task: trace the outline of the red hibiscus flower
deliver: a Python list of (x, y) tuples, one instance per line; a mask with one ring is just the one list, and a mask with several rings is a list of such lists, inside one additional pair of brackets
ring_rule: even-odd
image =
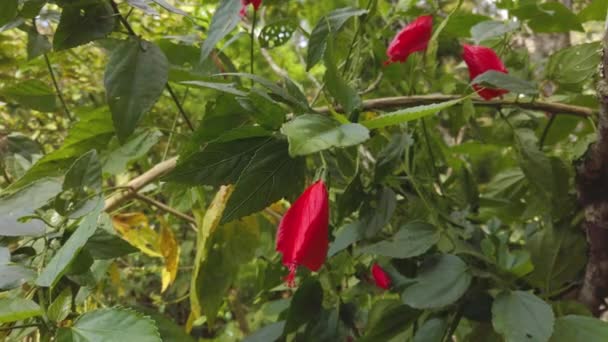
[(376, 263), (374, 263), (371, 269), (372, 275), (374, 279), (376, 286), (386, 290), (390, 289), (391, 284), (391, 280), (389, 276), (384, 270), (383, 268)]
[(319, 180), (305, 190), (287, 211), (280, 222), (278, 229), (276, 250), (282, 253), (282, 262), (289, 270), (289, 274), (286, 279), (289, 286), (293, 288), (296, 269), (300, 264), (313, 271), (317, 271), (325, 261), (328, 249), (328, 228), (329, 218), (328, 193), (324, 182)]
[(243, 16), (246, 14), (246, 10), (248, 5), (251, 4), (253, 5), (255, 11), (257, 11), (261, 5), (262, 1), (263, 0), (241, 0), (242, 6), (240, 13), (242, 17)]
[[(508, 72), (503, 63), (497, 55), (492, 49), (482, 46), (465, 45), (463, 47), (463, 52), (462, 56), (469, 69), (469, 75), (471, 80), (489, 70), (493, 70), (504, 73), (508, 73)], [(504, 89), (497, 89), (485, 88), (474, 83), (473, 87), (482, 98), (489, 100), (507, 93), (509, 92)]]
[(404, 28), (394, 37), (387, 50), (387, 55), (389, 59), (383, 64), (387, 65), (396, 62), (405, 62), (409, 56), (411, 54), (418, 51), (423, 51), (427, 48), (432, 32), (432, 16), (427, 15), (419, 17)]

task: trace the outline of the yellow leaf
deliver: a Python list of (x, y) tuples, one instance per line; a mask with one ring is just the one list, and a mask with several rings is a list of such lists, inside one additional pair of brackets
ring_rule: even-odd
[(194, 268), (191, 280), (190, 294), (191, 310), (191, 314), (188, 320), (193, 322), (201, 316), (201, 308), (199, 299), (197, 295), (196, 286), (196, 281), (200, 268), (200, 266), (205, 256), (205, 246), (208, 239), (219, 224), (229, 198), (233, 191), (233, 187), (229, 185), (227, 186), (221, 186), (215, 196), (211, 204), (210, 204), (201, 220), (197, 223), (198, 229), (196, 251), (196, 256), (194, 262)]
[(160, 241), (158, 233), (152, 229), (146, 216), (140, 212), (130, 213), (118, 214), (112, 217), (112, 222), (114, 227), (120, 234), (122, 238), (141, 251), (146, 254), (153, 257), (163, 257), (160, 247)]
[(159, 217), (159, 220), (161, 224), (160, 245), (160, 249), (164, 259), (165, 263), (161, 276), (162, 284), (161, 292), (163, 292), (173, 283), (176, 278), (178, 269), (180, 250), (180, 248), (176, 240), (172, 230), (165, 220)]
[(116, 263), (114, 261), (110, 266), (108, 271), (110, 276), (110, 281), (114, 288), (116, 288), (117, 293), (119, 297), (123, 297), (125, 292), (124, 288), (121, 281), (120, 272)]

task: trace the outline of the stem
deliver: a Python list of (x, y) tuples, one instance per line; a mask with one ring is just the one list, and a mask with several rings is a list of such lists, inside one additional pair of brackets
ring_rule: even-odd
[(439, 170), (437, 169), (434, 154), (432, 150), (432, 148), (430, 144), (430, 140), (427, 128), (425, 121), (426, 121), (426, 118), (422, 118), (421, 120), (425, 141), (430, 159), (431, 159), (432, 167), (434, 173), (439, 187), (443, 196), (445, 193), (441, 182)]
[(74, 119), (68, 107), (61, 91), (54, 72), (51, 64), (47, 54), (43, 54), (44, 59), (48, 70), (50, 74), (55, 90), (58, 97), (67, 116), (70, 121), (73, 121)]
[[(365, 16), (363, 20), (362, 18), (359, 23), (359, 26), (356, 31), (351, 42), (347, 56), (345, 60), (345, 63), (342, 70), (342, 76), (344, 76), (349, 67), (350, 63), (351, 56), (354, 49), (354, 46), (356, 42), (362, 31), (362, 29), (367, 18)], [(369, 10), (371, 6), (373, 0), (369, 0), (366, 9)]]
[[(251, 36), (250, 57), (250, 72), (253, 76), (254, 72), (254, 60), (255, 40), (255, 28), (257, 20), (257, 10), (254, 9), (250, 36)], [(255, 83), (252, 79), (252, 88)]]
[(194, 218), (187, 215), (172, 208), (165, 204), (154, 199), (139, 193), (134, 193), (134, 197), (160, 209), (175, 216), (187, 221), (193, 224), (197, 224)]
[(119, 10), (117, 5), (114, 0), (109, 0), (109, 2), (114, 12), (117, 16), (122, 25), (126, 28), (130, 36), (137, 36), (135, 32), (131, 26), (125, 18), (121, 14)]
[(554, 122), (556, 118), (556, 116), (555, 114), (551, 114), (550, 118), (543, 131), (539, 142), (539, 149), (542, 150), (543, 146), (548, 135), (550, 129)]
[(169, 83), (166, 83), (166, 88), (170, 94), (179, 112), (187, 124), (191, 131), (195, 132), (195, 129), (191, 121), (185, 112), (175, 93)]

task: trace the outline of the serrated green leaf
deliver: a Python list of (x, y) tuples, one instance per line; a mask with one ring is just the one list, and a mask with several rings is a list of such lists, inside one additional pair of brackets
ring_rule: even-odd
[(399, 231), (391, 238), (362, 248), (357, 253), (366, 253), (394, 258), (409, 258), (423, 254), (439, 241), (440, 235), (438, 229), (434, 226), (424, 222), (411, 222), (401, 227)]
[(153, 146), (157, 144), (163, 134), (157, 129), (150, 129), (138, 133), (130, 138), (124, 145), (115, 148), (102, 156), (102, 169), (104, 173), (114, 174), (118, 174), (126, 171), (127, 167), (130, 162), (138, 159), (146, 155)]
[(452, 255), (446, 254), (427, 258), (424, 263), (421, 270), (415, 279), (415, 283), (404, 290), (401, 297), (404, 303), (412, 307), (420, 309), (438, 308), (446, 306), (453, 303), (461, 297), (466, 291), (471, 283), (472, 277), (468, 271), (468, 267), (459, 257)]
[(362, 125), (370, 129), (375, 129), (393, 125), (395, 125), (411, 121), (435, 114), (440, 111), (448, 108), (461, 102), (465, 98), (461, 98), (440, 103), (412, 107), (397, 111), (383, 114), (375, 118), (361, 122)]
[(68, 316), (71, 311), (72, 301), (72, 293), (70, 288), (66, 287), (55, 299), (49, 306), (47, 311), (47, 315), (51, 321), (56, 322), (60, 322), (64, 320)]
[(112, 8), (108, 2), (98, 2), (81, 6), (70, 6), (64, 7), (61, 16), (53, 41), (53, 46), (54, 50), (62, 50), (71, 48), (88, 43), (95, 40), (103, 38), (113, 31), (116, 21)]
[(600, 62), (600, 54), (601, 48), (599, 42), (583, 44), (568, 47), (555, 53), (550, 56), (545, 71), (545, 77), (558, 83), (566, 85), (579, 84), (589, 80), (597, 71), (597, 67)]
[(0, 323), (5, 323), (18, 321), (33, 317), (40, 316), (43, 314), (43, 310), (39, 306), (39, 305), (31, 300), (23, 298), (0, 298)]
[(234, 0), (222, 0), (216, 10), (211, 21), (206, 38), (201, 47), (201, 52), (199, 61), (199, 65), (203, 64), (217, 44), (221, 40), (231, 32), (241, 20), (240, 13), (242, 5), (240, 1)]
[(531, 293), (520, 291), (505, 291), (497, 296), (492, 306), (492, 323), (496, 331), (504, 336), (506, 342), (518, 342), (522, 341), (539, 342), (544, 342), (548, 341), (553, 331), (554, 319), (554, 315), (550, 306), (545, 302)]
[(335, 59), (334, 44), (332, 40), (328, 40), (326, 44), (327, 46), (324, 56), (324, 62), (326, 69), (324, 77), (325, 84), (327, 89), (332, 96), (342, 107), (346, 114), (350, 115), (354, 112), (359, 110), (362, 105), (361, 100), (356, 90), (349, 86), (349, 85), (342, 77), (337, 67), (337, 63)]
[(527, 23), (533, 31), (541, 33), (560, 32), (577, 31), (584, 32), (582, 25), (576, 15), (560, 2), (548, 2), (542, 3), (534, 2), (531, 4), (527, 4), (509, 11), (510, 14), (515, 16), (522, 21), (527, 19)]
[(558, 318), (555, 322), (554, 332), (549, 342), (561, 342), (584, 341), (594, 342), (607, 341), (608, 339), (608, 323), (597, 318), (573, 315), (569, 315)]
[(346, 7), (335, 10), (320, 19), (312, 31), (310, 37), (308, 44), (308, 51), (306, 59), (306, 70), (309, 70), (322, 59), (330, 32), (335, 32), (339, 31), (348, 19), (366, 14), (367, 10)]
[(135, 39), (130, 39), (120, 43), (113, 51), (107, 64), (104, 79), (107, 100), (110, 108), (117, 136), (121, 142), (126, 142), (127, 138), (133, 133), (138, 123), (145, 113), (149, 111), (161, 95), (167, 83), (169, 67), (167, 59), (160, 48), (154, 44), (143, 40)]
[(97, 205), (90, 213), (83, 217), (78, 227), (64, 244), (57, 252), (41, 272), (36, 281), (36, 285), (44, 287), (53, 287), (65, 272), (84, 246), (89, 238), (93, 235), (97, 227), (98, 216), (103, 208), (103, 201), (98, 201)]
[(32, 79), (8, 86), (4, 88), (0, 89), (0, 95), (16, 102), (28, 108), (44, 112), (54, 112), (57, 108), (57, 99), (55, 94), (50, 86), (40, 80)]
[(361, 125), (355, 123), (341, 124), (325, 116), (316, 114), (305, 114), (297, 117), (293, 120), (284, 124), (281, 129), (282, 133), (287, 136), (289, 143), (289, 152), (291, 156), (300, 156), (315, 153), (333, 147), (346, 147), (359, 144), (369, 139), (369, 133), (368, 129)]
[(317, 315), (319, 314), (322, 308), (323, 296), (323, 290), (318, 280), (314, 279), (306, 279), (299, 287), (292, 299), (286, 318), (284, 333), (290, 333), (295, 331), (302, 325), (313, 319)]
[(501, 21), (487, 20), (489, 21), (484, 21), (477, 24), (471, 28), (471, 35), (476, 44), (479, 45), (482, 41), (502, 36), (503, 35), (517, 30), (520, 26), (519, 22), (513, 21), (509, 21), (505, 22)]
[(80, 316), (67, 331), (62, 332), (62, 338), (57, 338), (62, 342), (114, 341), (149, 342), (161, 342), (160, 336), (157, 328), (153, 320), (129, 309), (117, 308), (103, 309), (87, 312)]
[(368, 320), (364, 337), (359, 340), (363, 342), (384, 341), (388, 341), (395, 336), (406, 330), (412, 322), (414, 322), (421, 312), (402, 304), (396, 300), (383, 299), (376, 302), (371, 309), (368, 316)]
[(513, 93), (519, 94), (534, 95), (538, 93), (536, 85), (528, 81), (520, 79), (511, 75), (492, 70), (489, 70), (478, 76), (473, 81), (472, 79), (471, 84), (475, 84), (482, 85), (486, 84), (493, 88), (505, 89)]

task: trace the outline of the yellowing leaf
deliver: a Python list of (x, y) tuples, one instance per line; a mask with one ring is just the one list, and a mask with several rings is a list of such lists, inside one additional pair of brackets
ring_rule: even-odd
[(114, 227), (120, 234), (123, 239), (146, 254), (153, 257), (163, 257), (160, 247), (160, 241), (158, 233), (152, 229), (146, 216), (143, 213), (137, 212), (135, 213), (130, 213), (118, 214), (112, 217), (112, 222)]
[(205, 248), (206, 242), (217, 227), (221, 219), (227, 203), (233, 190), (233, 186), (221, 186), (202, 218), (197, 224), (198, 228), (196, 251), (196, 256), (194, 262), (194, 268), (191, 280), (190, 302), (191, 304), (191, 313), (186, 326), (186, 331), (190, 331), (192, 327), (192, 323), (201, 316), (201, 310), (200, 301), (196, 289), (196, 280), (202, 263), (206, 255)]
[(116, 288), (117, 294), (119, 297), (123, 297), (125, 293), (125, 291), (121, 281), (120, 272), (116, 263), (114, 261), (110, 266), (108, 271), (110, 277), (110, 281), (114, 288)]
[(161, 218), (159, 218), (161, 223), (160, 245), (160, 249), (164, 259), (165, 263), (161, 276), (162, 284), (161, 292), (163, 292), (173, 283), (176, 278), (178, 269), (180, 249), (170, 226)]

